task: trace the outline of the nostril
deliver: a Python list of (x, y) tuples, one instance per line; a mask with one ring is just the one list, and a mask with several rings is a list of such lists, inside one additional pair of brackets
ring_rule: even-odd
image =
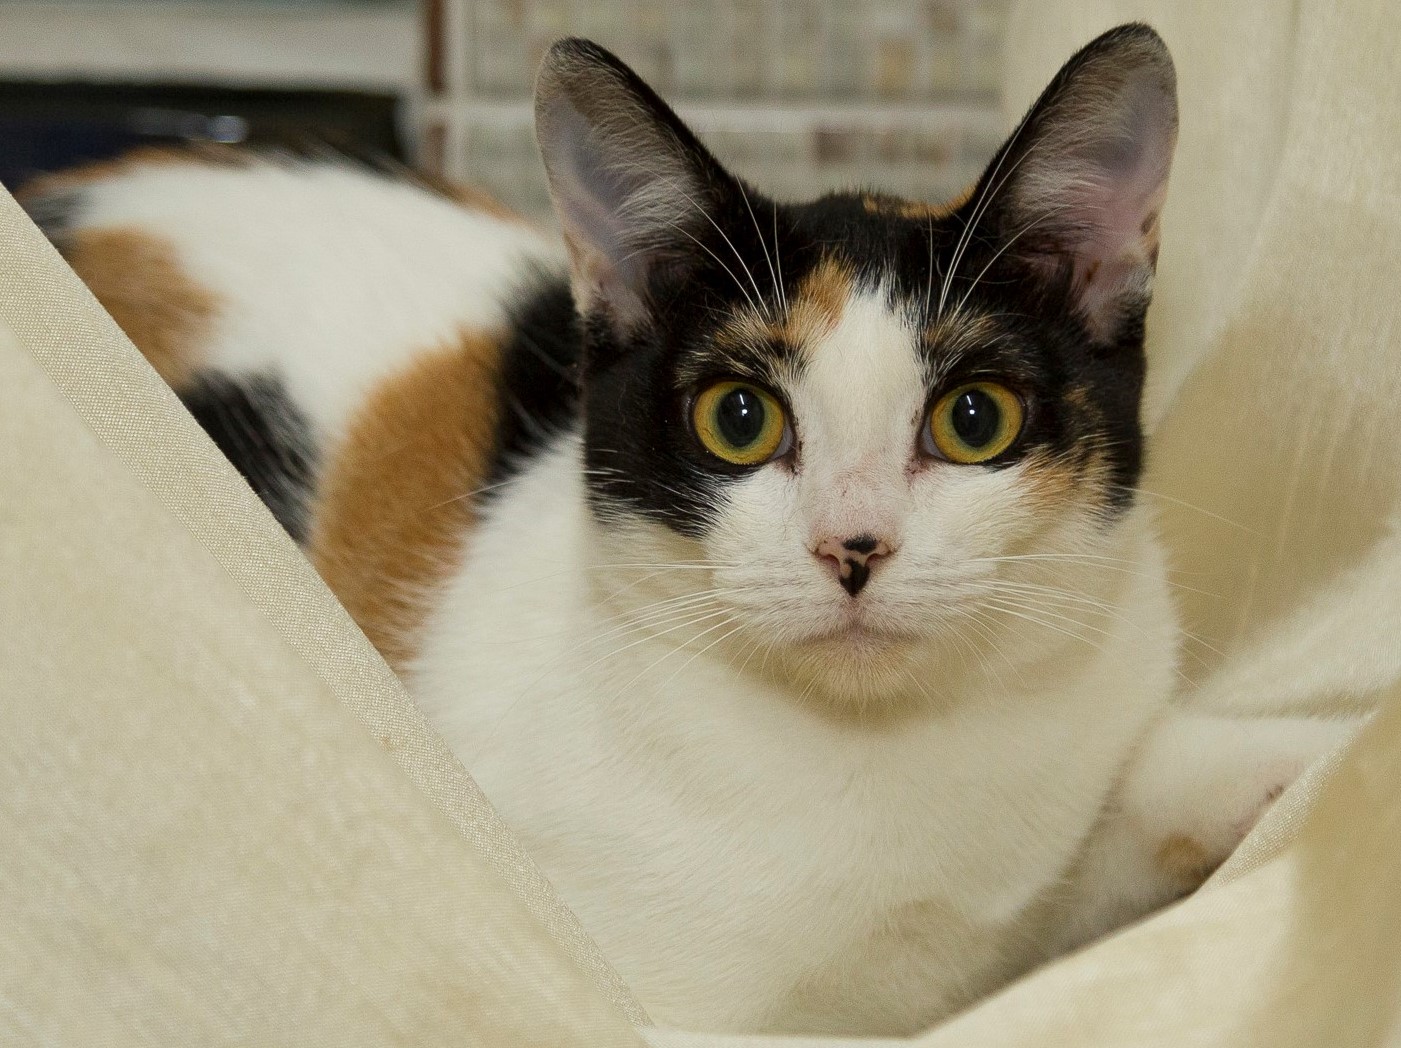
[(822, 540), (812, 552), (819, 558), (830, 564), (843, 588), (854, 597), (870, 579), (872, 563), (876, 558), (888, 555), (893, 552), (888, 544), (867, 533), (843, 540), (829, 538)]
[(876, 550), (879, 543), (875, 537), (869, 534), (863, 534), (852, 538), (847, 539), (842, 542), (842, 547), (846, 550), (861, 554), (869, 554)]

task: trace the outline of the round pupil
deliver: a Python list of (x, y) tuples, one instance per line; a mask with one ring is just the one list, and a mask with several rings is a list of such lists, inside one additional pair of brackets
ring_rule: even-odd
[(765, 420), (765, 407), (760, 397), (751, 390), (738, 388), (725, 395), (716, 408), (715, 425), (721, 436), (732, 446), (738, 448), (748, 447), (757, 441), (763, 432)]
[(968, 447), (976, 449), (986, 446), (994, 440), (998, 434), (1001, 422), (1001, 412), (996, 402), (986, 393), (977, 389), (969, 389), (954, 399), (951, 409), (951, 424), (955, 433)]

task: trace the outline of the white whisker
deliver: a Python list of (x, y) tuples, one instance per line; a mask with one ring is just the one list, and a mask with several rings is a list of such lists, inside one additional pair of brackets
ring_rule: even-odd
[(730, 615), (725, 609), (718, 609), (702, 613), (681, 623), (656, 632), (649, 632), (645, 635), (609, 652), (580, 668), (576, 673), (580, 675), (622, 653), (648, 641), (667, 636), (687, 626), (696, 624), (721, 615)]
[[(771, 275), (775, 288), (779, 287), (777, 273), (762, 232), (759, 226), (746, 191), (742, 182), (736, 182), (739, 189), (752, 222)], [(775, 251), (778, 246), (775, 242)]]
[[(744, 624), (740, 623), (693, 654), (674, 671), (659, 687), (659, 691), (664, 691), (676, 677), (680, 675), (693, 661), (744, 628)], [(731, 617), (726, 624), (736, 621)], [(692, 643), (700, 637), (693, 638)]]
[(722, 629), (734, 622), (734, 617), (727, 616), (722, 621), (711, 626), (681, 644), (675, 645), (667, 649), (661, 656), (638, 673), (622, 686), (618, 691), (626, 692), (650, 672), (678, 652), (717, 629)]
[(1036, 142), (1018, 158), (1000, 181), (994, 182), (1004, 162), (1027, 124), (1025, 119), (1017, 128), (1005, 146), (995, 166), (988, 176), (978, 201), (968, 219), (957, 243), (941, 288), (941, 294), (935, 319), (942, 318), (947, 297), (954, 276), (974, 230), (982, 218), (991, 202), (1005, 183), (1035, 149)]
[(989, 260), (974, 278), (955, 307), (955, 313), (961, 312), (981, 279), (997, 261), (1007, 251), (1030, 230), (1064, 208), (1057, 208), (1048, 211), (1024, 226), (996, 251)]
[(1122, 489), (1149, 496), (1186, 508), (1258, 538), (1265, 538), (1263, 533), (1240, 522), (1226, 517), (1220, 514), (1177, 497), (1145, 488), (1127, 485), (1120, 485)]
[(774, 258), (776, 269), (776, 288), (780, 301), (782, 309), (785, 315), (789, 312), (789, 304), (783, 282), (782, 275), (780, 244), (778, 234), (778, 219), (777, 210), (778, 206), (776, 201), (771, 201), (774, 250)]
[(763, 296), (756, 281), (745, 260), (718, 222), (692, 197), (674, 180), (653, 172), (653, 177), (667, 185), (690, 203), (697, 212), (708, 221), (729, 247), (749, 279), (754, 291), (756, 298), (751, 298), (736, 275), (704, 244), (676, 222), (667, 223), (683, 233), (704, 250), (729, 273), (749, 301), (756, 314), (763, 316), (764, 312), (758, 304), (763, 301)]
[(1080, 634), (1066, 628), (1044, 620), (1034, 613), (1039, 609), (1009, 603), (1004, 600), (993, 598), (986, 601), (986, 606), (991, 610), (1020, 619), (1071, 638), (1098, 650), (1103, 650), (1099, 644)]

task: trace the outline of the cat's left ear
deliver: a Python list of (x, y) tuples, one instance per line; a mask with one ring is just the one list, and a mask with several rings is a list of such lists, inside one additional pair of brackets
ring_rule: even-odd
[[(1094, 339), (1113, 344), (1129, 323), (1140, 322), (1150, 296), (1159, 243), (1159, 216), (1164, 203), (1178, 126), (1174, 64), (1160, 36), (1145, 24), (1130, 24), (1113, 29), (1094, 40), (1066, 63), (989, 166), (967, 205), (979, 226), (995, 225), (997, 246), (1028, 262), (1048, 280), (1069, 279), (1073, 304)], [(976, 207), (985, 201), (987, 214), (979, 220)]]
[(536, 132), (555, 208), (570, 252), (574, 292), (582, 310), (602, 306), (615, 324), (627, 329), (665, 306), (661, 298), (699, 263), (716, 231), (717, 216), (725, 211), (736, 184), (665, 103), (635, 73), (609, 52), (587, 40), (567, 39), (556, 43), (545, 57), (536, 81)]

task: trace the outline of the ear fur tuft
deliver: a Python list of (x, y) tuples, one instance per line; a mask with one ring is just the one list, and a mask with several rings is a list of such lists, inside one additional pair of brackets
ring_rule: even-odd
[(622, 326), (632, 326), (648, 313), (650, 292), (660, 276), (673, 275), (692, 259), (707, 214), (712, 213), (729, 177), (663, 101), (621, 61), (594, 42), (573, 38), (557, 42), (546, 55), (537, 78), (535, 99), (536, 131), (554, 203), (571, 255), (576, 298), (585, 310), (601, 303)]
[(1163, 40), (1147, 25), (1129, 23), (1103, 34), (1069, 59), (992, 162), (972, 200), (989, 199), (1004, 244), (1018, 237), (1017, 254), (1059, 272), (1068, 267), (1077, 307), (1093, 338), (1112, 342), (1125, 317), (1147, 306), (1158, 252), (1160, 211), (1164, 203), (1176, 137), (1178, 117), (1174, 66)]

